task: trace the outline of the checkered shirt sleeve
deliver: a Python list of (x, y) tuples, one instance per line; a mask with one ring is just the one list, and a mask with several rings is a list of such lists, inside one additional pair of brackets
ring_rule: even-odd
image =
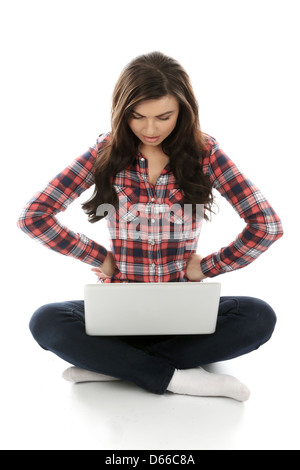
[(242, 219), (246, 222), (246, 226), (233, 242), (219, 251), (204, 258), (201, 262), (201, 267), (204, 274), (209, 277), (213, 277), (223, 273), (241, 268), (249, 264), (272, 245), (273, 243), (283, 235), (283, 231), (281, 221), (269, 203), (258, 188), (244, 175), (240, 172), (236, 166), (225, 153), (221, 149), (218, 142), (210, 136), (211, 152), (203, 161), (203, 168), (204, 172), (209, 178), (214, 188), (227, 200)]
[(79, 233), (75, 233), (57, 220), (56, 215), (60, 212), (65, 211), (69, 205), (87, 189), (94, 184), (94, 179), (93, 170), (97, 152), (105, 138), (99, 136), (95, 145), (89, 148), (87, 152), (77, 158), (64, 170), (51, 180), (43, 190), (36, 193), (33, 197), (24, 207), (18, 219), (17, 223), (18, 227), (31, 237), (47, 247), (62, 254), (70, 256), (94, 266), (100, 266), (105, 259), (107, 254), (107, 250), (83, 234)]

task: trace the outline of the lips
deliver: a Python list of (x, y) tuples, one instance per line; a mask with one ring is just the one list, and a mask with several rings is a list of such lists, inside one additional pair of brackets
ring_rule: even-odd
[(151, 142), (154, 142), (159, 139), (159, 136), (150, 137), (148, 136), (143, 136), (144, 140)]

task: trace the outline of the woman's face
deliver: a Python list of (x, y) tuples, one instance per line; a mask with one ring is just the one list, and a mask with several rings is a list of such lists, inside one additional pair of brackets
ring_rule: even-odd
[(143, 101), (134, 107), (132, 114), (128, 121), (128, 125), (132, 131), (145, 146), (150, 146), (155, 147), (160, 145), (170, 134), (174, 129), (176, 125), (179, 112), (179, 104), (176, 98), (170, 95), (166, 95), (161, 98)]

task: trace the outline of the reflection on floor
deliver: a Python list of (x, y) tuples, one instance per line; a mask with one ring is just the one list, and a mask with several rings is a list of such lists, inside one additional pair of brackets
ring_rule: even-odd
[[(299, 449), (299, 401), (295, 392), (287, 395), (287, 384), (295, 390), (299, 390), (298, 377), (279, 361), (280, 334), (265, 347), (243, 358), (211, 366), (210, 370), (234, 375), (249, 386), (252, 392), (249, 401), (243, 404), (227, 398), (202, 398), (174, 395), (170, 393), (160, 396), (149, 393), (129, 383), (121, 382), (73, 384), (62, 380), (60, 375), (68, 364), (39, 348), (29, 338), (24, 360), (4, 384), (1, 417), (4, 431), (0, 441), (3, 449), (65, 449), (70, 450), (109, 449), (208, 449)], [(24, 363), (32, 365), (24, 368)]]

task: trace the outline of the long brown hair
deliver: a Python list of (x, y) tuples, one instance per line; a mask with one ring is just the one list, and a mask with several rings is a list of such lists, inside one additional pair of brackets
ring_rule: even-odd
[(123, 70), (115, 86), (112, 98), (111, 123), (111, 133), (109, 139), (98, 154), (95, 165), (95, 189), (91, 198), (82, 205), (84, 211), (88, 214), (90, 222), (95, 222), (103, 217), (96, 215), (97, 208), (100, 204), (107, 203), (112, 204), (117, 208), (118, 198), (111, 181), (115, 175), (134, 163), (140, 141), (131, 130), (128, 123), (135, 106), (142, 101), (160, 98), (166, 95), (173, 95), (179, 102), (179, 114), (175, 128), (172, 132), (162, 143), (162, 151), (169, 156), (171, 170), (184, 194), (184, 204), (193, 204), (193, 214), (195, 204), (203, 204), (209, 211), (213, 202), (212, 188), (210, 183), (202, 172), (201, 161), (206, 150), (204, 138), (200, 128), (198, 104), (193, 91), (188, 74), (178, 62), (160, 52), (153, 52), (138, 57), (131, 61)]

